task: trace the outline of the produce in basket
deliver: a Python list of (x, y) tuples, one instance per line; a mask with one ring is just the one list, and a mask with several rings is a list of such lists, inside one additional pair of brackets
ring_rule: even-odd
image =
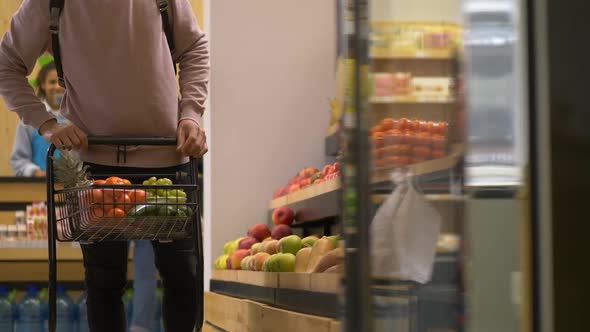
[[(52, 156), (53, 164), (54, 168), (53, 173), (56, 182), (62, 184), (65, 189), (72, 188), (86, 187), (92, 184), (87, 171), (89, 166), (85, 166), (75, 153), (68, 151), (62, 151), (59, 158)], [(65, 201), (67, 210), (68, 210), (66, 214), (72, 216), (71, 218), (80, 218), (80, 214), (76, 214), (80, 211), (87, 208), (87, 204), (84, 204), (83, 196), (83, 192), (67, 192), (65, 195)]]
[(89, 166), (85, 166), (75, 153), (68, 151), (60, 151), (60, 158), (52, 156), (54, 168), (54, 175), (56, 182), (61, 183), (66, 188), (73, 188), (89, 186), (93, 183), (89, 178), (88, 170)]

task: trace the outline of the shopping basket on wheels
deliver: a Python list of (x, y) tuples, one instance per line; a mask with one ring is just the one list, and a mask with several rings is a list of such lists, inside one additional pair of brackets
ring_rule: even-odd
[[(56, 188), (55, 169), (52, 157), (57, 148), (52, 144), (48, 150), (47, 165), (48, 242), (49, 262), (49, 331), (54, 332), (56, 328), (56, 306), (57, 266), (56, 247), (57, 241), (66, 242), (92, 243), (110, 241), (147, 240), (165, 242), (190, 238), (194, 239), (196, 259), (197, 297), (196, 331), (200, 331), (203, 323), (203, 254), (200, 211), (198, 204), (200, 192), (197, 160), (191, 157), (187, 172), (177, 172), (173, 174), (157, 174), (157, 176), (175, 180), (183, 184), (147, 181), (142, 184), (96, 184), (72, 188)], [(136, 138), (88, 137), (88, 145), (108, 145), (122, 147), (144, 145), (176, 145), (176, 138)], [(139, 181), (151, 178), (155, 174), (125, 174), (124, 177)], [(116, 177), (122, 174), (89, 174), (103, 178), (110, 176)]]

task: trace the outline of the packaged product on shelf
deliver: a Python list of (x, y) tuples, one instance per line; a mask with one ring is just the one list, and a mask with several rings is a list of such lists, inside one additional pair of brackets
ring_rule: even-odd
[(390, 73), (376, 73), (372, 75), (373, 77), (373, 96), (383, 97), (393, 95), (394, 87), (394, 75)]
[(27, 237), (29, 241), (34, 241), (47, 240), (47, 208), (45, 202), (36, 202), (32, 204), (34, 205), (27, 206)]
[(15, 223), (18, 225), (23, 224), (21, 225), (26, 225), (26, 215), (25, 211), (15, 211)]
[(18, 224), (16, 225), (17, 229), (17, 241), (24, 244), (27, 240), (27, 226), (24, 224)]
[(426, 97), (431, 96), (448, 98), (450, 95), (450, 88), (452, 81), (449, 77), (413, 77), (411, 81), (412, 94), (418, 97)]
[(393, 94), (396, 95), (406, 95), (410, 93), (411, 89), (411, 84), (412, 74), (407, 72), (398, 72), (393, 74)]
[(8, 235), (8, 225), (2, 225), (4, 224), (0, 225), (0, 248), (3, 247), (4, 247), (4, 242)]
[(7, 235), (4, 241), (6, 247), (14, 247), (17, 239), (17, 233), (18, 235), (17, 226), (15, 225), (8, 225), (7, 228)]
[(451, 39), (449, 32), (431, 32), (424, 35), (424, 47), (427, 49), (444, 49), (449, 47)]

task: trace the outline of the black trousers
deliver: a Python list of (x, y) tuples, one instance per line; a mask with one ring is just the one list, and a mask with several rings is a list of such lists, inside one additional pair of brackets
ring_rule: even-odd
[[(87, 305), (89, 327), (91, 332), (126, 332), (126, 320), (122, 298), (127, 281), (128, 242), (99, 242), (81, 245), (83, 254), (85, 271), (85, 280), (88, 294)], [(196, 284), (196, 262), (194, 238), (166, 243), (153, 242), (156, 266), (163, 284), (163, 314), (165, 330), (173, 332), (192, 332), (195, 326), (197, 297)], [(89, 164), (91, 174), (150, 174), (157, 177), (161, 174), (172, 174), (179, 170), (188, 172), (188, 165), (181, 165), (177, 167), (156, 169), (117, 167)], [(144, 179), (129, 179), (135, 183), (141, 183)]]

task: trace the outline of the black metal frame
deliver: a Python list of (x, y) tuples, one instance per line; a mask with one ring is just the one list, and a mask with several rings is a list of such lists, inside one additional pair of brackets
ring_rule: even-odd
[[(52, 143), (48, 151), (47, 158), (47, 193), (48, 215), (48, 233), (49, 293), (49, 331), (54, 332), (56, 329), (56, 307), (57, 267), (57, 228), (55, 206), (55, 195), (60, 192), (55, 189), (54, 168), (52, 156), (54, 155), (56, 148)], [(195, 213), (192, 214), (192, 224), (193, 238), (195, 242), (196, 267), (197, 289), (197, 304), (196, 323), (197, 331), (201, 330), (204, 319), (203, 305), (204, 287), (204, 272), (203, 251), (201, 223), (201, 212), (198, 205)], [(88, 145), (112, 145), (117, 146), (140, 145), (150, 145), (155, 146), (176, 145), (176, 138), (152, 137), (144, 137), (140, 138), (126, 137), (88, 137)], [(197, 159), (190, 157), (189, 172), (194, 185), (199, 185), (198, 168), (198, 163)], [(194, 195), (189, 195), (189, 202), (195, 204), (199, 203), (200, 190), (197, 189)]]

